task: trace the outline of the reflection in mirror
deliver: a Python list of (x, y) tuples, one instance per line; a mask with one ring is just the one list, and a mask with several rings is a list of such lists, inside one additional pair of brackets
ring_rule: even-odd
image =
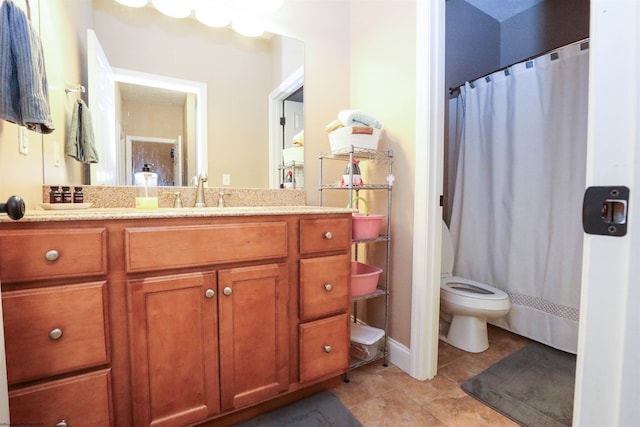
[(132, 185), (135, 172), (141, 171), (144, 164), (151, 164), (151, 171), (158, 173), (158, 184), (162, 186), (188, 185), (190, 177), (198, 175), (204, 169), (199, 159), (206, 159), (207, 148), (206, 141), (206, 85), (201, 82), (186, 81), (155, 75), (114, 68), (115, 92), (115, 121), (117, 146), (124, 147), (116, 163), (119, 170), (117, 185)]
[[(209, 175), (208, 185), (214, 187), (224, 185), (223, 177), (230, 178), (229, 186), (249, 188), (277, 188), (281, 185), (282, 150), (291, 143), (284, 136), (280, 121), (283, 99), (304, 84), (304, 74), (296, 75), (296, 88), (286, 84), (290, 93), (274, 100), (269, 96), (274, 92), (279, 92), (289, 77), (304, 69), (304, 42), (272, 34), (252, 39), (239, 35), (229, 28), (209, 28), (190, 18), (176, 19), (165, 16), (151, 7), (133, 8), (123, 6), (112, 0), (92, 0), (92, 28), (105, 53), (103, 60), (116, 69), (163, 76), (205, 85), (205, 99), (196, 94), (196, 109), (201, 106), (208, 111), (202, 120), (195, 119), (195, 135), (202, 138), (202, 145), (196, 142), (194, 150), (201, 153), (200, 168)], [(105, 118), (105, 123), (115, 123), (116, 119), (111, 103), (116, 101), (97, 93), (96, 87), (101, 86), (115, 94), (114, 76), (105, 75), (99, 82), (92, 82), (91, 55), (87, 53), (87, 78), (79, 81), (87, 87), (87, 98), (93, 119), (97, 145), (104, 139), (124, 141), (100, 157), (100, 169), (92, 167), (90, 176), (85, 177), (85, 170), (76, 171), (71, 160), (66, 159), (65, 181), (95, 184), (127, 183), (127, 166), (117, 159), (125, 159), (126, 137), (115, 124), (98, 130), (97, 117)], [(49, 158), (43, 157), (44, 185), (61, 183), (61, 169)], [(183, 158), (183, 185), (188, 184), (192, 176), (198, 174), (198, 164), (188, 166), (197, 159), (188, 153)], [(175, 135), (164, 136), (130, 133), (135, 137), (175, 139)], [(186, 136), (182, 135), (183, 153), (187, 148)], [(87, 38), (87, 51), (91, 41)]]
[[(190, 18), (176, 19), (165, 16), (150, 7), (136, 9), (123, 6), (112, 0), (93, 0), (92, 27), (104, 50), (106, 60), (115, 69), (165, 76), (175, 79), (202, 83), (206, 89), (207, 99), (201, 101), (197, 96), (196, 107), (207, 108), (202, 122), (196, 118), (196, 137), (202, 136), (205, 142), (194, 157), (187, 152), (183, 160), (182, 185), (188, 185), (190, 178), (201, 170), (208, 173), (210, 187), (223, 185), (223, 177), (230, 177), (230, 185), (234, 187), (257, 188), (278, 188), (281, 182), (270, 177), (279, 175), (282, 162), (283, 130), (278, 116), (270, 119), (271, 105), (270, 94), (304, 64), (304, 44), (300, 41), (272, 34), (265, 37), (249, 38), (237, 34), (229, 28), (209, 28)], [(94, 122), (95, 134), (105, 131), (110, 141), (120, 141), (108, 148), (99, 165), (102, 169), (100, 173), (92, 167), (90, 180), (91, 184), (122, 183), (128, 182), (125, 168), (116, 159), (126, 159), (126, 137), (123, 130), (110, 125), (111, 129), (99, 130)], [(91, 101), (96, 99), (104, 107), (110, 102), (96, 91), (90, 80), (95, 70), (87, 68), (87, 95), (93, 118), (109, 116), (107, 112), (91, 105)], [(47, 176), (55, 177), (55, 166), (46, 162), (44, 166), (45, 184), (57, 184), (59, 179), (47, 183)], [(171, 136), (131, 133), (132, 137), (176, 139), (176, 135)], [(272, 158), (273, 141), (278, 141), (279, 147)], [(182, 134), (183, 153), (189, 147)], [(195, 161), (195, 173), (188, 165)], [(116, 118), (113, 114), (110, 122), (115, 124)], [(79, 182), (73, 177), (68, 177), (70, 181)], [(110, 90), (115, 93), (115, 83)]]

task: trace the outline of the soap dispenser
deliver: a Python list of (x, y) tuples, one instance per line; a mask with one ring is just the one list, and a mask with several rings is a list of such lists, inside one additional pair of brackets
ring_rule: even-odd
[(141, 172), (134, 173), (134, 182), (136, 189), (135, 207), (138, 209), (158, 209), (158, 187), (157, 189), (158, 178), (157, 174), (151, 171), (151, 164), (144, 164)]

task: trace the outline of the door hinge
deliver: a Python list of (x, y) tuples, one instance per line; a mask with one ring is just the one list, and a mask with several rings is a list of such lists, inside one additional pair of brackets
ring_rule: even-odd
[(443, 207), (444, 205), (444, 197), (445, 196), (441, 195), (439, 197), (439, 203), (440, 207)]
[(286, 122), (286, 117), (281, 117), (280, 120), (280, 124), (281, 126), (285, 126)]

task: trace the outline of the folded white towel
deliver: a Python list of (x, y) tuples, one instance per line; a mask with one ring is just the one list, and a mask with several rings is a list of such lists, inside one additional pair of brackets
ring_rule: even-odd
[(378, 129), (382, 129), (382, 125), (376, 118), (369, 114), (359, 110), (343, 110), (339, 112), (338, 117), (343, 126), (363, 125), (368, 126), (374, 127)]
[(304, 146), (304, 130), (302, 130), (296, 134), (292, 139), (292, 145), (295, 146), (301, 147)]
[(90, 112), (83, 100), (79, 99), (75, 104), (70, 125), (67, 134), (67, 140), (65, 146), (65, 151), (68, 156), (72, 157), (81, 162), (86, 163), (96, 163), (99, 161), (98, 154), (95, 147), (95, 139)]
[(2, 1), (0, 29), (0, 118), (24, 126), (33, 131), (45, 134), (51, 133), (55, 128), (51, 115), (48, 97), (48, 87), (41, 41), (22, 10), (11, 1)]

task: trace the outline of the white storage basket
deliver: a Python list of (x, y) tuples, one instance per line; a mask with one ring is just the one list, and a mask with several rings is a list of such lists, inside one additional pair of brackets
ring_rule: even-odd
[(332, 153), (348, 151), (352, 145), (356, 148), (361, 148), (366, 149), (377, 150), (378, 142), (380, 137), (381, 129), (373, 128), (373, 134), (365, 134), (361, 133), (353, 134), (351, 126), (339, 128), (329, 133), (329, 140)]

